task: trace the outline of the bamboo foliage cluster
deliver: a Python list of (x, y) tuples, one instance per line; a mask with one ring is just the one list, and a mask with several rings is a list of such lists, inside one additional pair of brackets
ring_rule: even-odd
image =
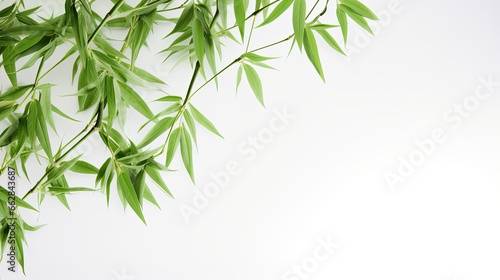
[[(65, 0), (63, 13), (46, 18), (40, 15), (41, 7), (27, 8), (27, 0), (19, 0), (0, 10), (0, 65), (11, 84), (1, 86), (0, 93), (0, 154), (3, 158), (0, 167), (0, 176), (5, 175), (10, 167), (19, 170), (34, 185), (20, 197), (16, 197), (14, 210), (8, 208), (9, 190), (0, 185), (0, 236), (1, 252), (6, 252), (8, 235), (15, 230), (17, 259), (24, 272), (24, 253), (25, 231), (37, 230), (22, 220), (18, 206), (33, 211), (38, 210), (26, 202), (26, 197), (36, 193), (40, 204), (46, 195), (55, 196), (69, 210), (66, 194), (88, 191), (102, 191), (109, 203), (111, 189), (116, 188), (123, 207), (129, 207), (146, 223), (142, 210), (144, 200), (159, 206), (149, 187), (152, 182), (168, 196), (173, 197), (161, 173), (168, 171), (174, 156), (180, 156), (190, 178), (194, 183), (193, 149), (197, 144), (196, 131), (200, 126), (221, 137), (220, 133), (211, 121), (194, 106), (191, 100), (194, 95), (229, 69), (237, 67), (236, 90), (244, 76), (259, 103), (265, 105), (263, 87), (258, 71), (259, 67), (270, 68), (269, 61), (275, 58), (262, 54), (266, 49), (287, 42), (305, 54), (321, 78), (325, 80), (316, 39), (321, 39), (335, 51), (344, 54), (343, 47), (347, 42), (349, 22), (354, 22), (371, 33), (367, 20), (377, 20), (377, 16), (358, 0), (320, 0), (308, 2), (304, 0), (189, 0), (182, 2), (171, 0), (142, 0), (135, 6), (124, 0), (110, 0), (112, 7), (105, 15), (98, 14), (93, 7), (99, 1), (91, 0)], [(138, 92), (137, 87), (154, 88), (168, 83), (136, 65), (141, 51), (147, 44), (155, 25), (162, 25), (163, 36), (172, 39), (159, 55), (170, 65), (186, 64), (192, 68), (191, 78), (185, 92), (177, 95), (166, 94), (155, 101), (162, 104), (165, 109), (154, 113)], [(47, 74), (58, 70), (64, 61), (73, 61), (71, 78), (75, 83), (74, 99), (80, 111), (92, 111), (90, 118), (79, 133), (69, 140), (56, 146), (61, 140), (52, 136), (58, 132), (58, 118), (65, 118), (76, 122), (72, 117), (76, 112), (65, 112), (53, 104), (53, 92), (58, 87), (46, 79)], [(284, 34), (284, 38), (252, 50), (248, 48), (254, 29), (266, 27), (287, 14), (290, 9), (293, 34)], [(91, 163), (80, 160), (80, 156), (70, 158), (71, 153), (93, 134), (98, 134), (108, 151), (108, 157), (103, 163)], [(130, 107), (147, 119), (140, 129), (148, 131), (144, 138), (136, 143), (125, 137), (117, 124), (125, 124), (126, 112)], [(228, 64), (221, 65), (225, 45), (223, 40), (231, 40), (247, 47), (245, 52)], [(73, 172), (95, 177), (95, 187), (73, 187), (67, 179)], [(114, 48), (104, 28), (112, 30), (126, 30), (121, 48)], [(46, 172), (39, 178), (32, 178), (25, 165), (34, 158)], [(18, 73), (30, 69), (36, 70), (31, 84), (18, 84)], [(342, 43), (337, 43), (330, 30), (341, 29)], [(7, 221), (13, 214), (17, 218), (14, 228)], [(56, 53), (59, 61), (49, 65), (49, 59)], [(164, 144), (155, 147), (151, 144), (159, 138)]]

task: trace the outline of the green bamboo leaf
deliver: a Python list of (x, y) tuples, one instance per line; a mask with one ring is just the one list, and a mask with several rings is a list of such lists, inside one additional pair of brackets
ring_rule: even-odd
[(96, 190), (91, 188), (79, 187), (66, 188), (58, 187), (50, 187), (49, 186), (48, 191), (56, 195), (61, 194), (68, 194), (78, 192), (95, 192)]
[(79, 159), (82, 155), (80, 155), (69, 161), (67, 161), (60, 163), (59, 167), (54, 168), (50, 170), (47, 176), (47, 182), (44, 184), (46, 185), (50, 184), (58, 179), (65, 174), (65, 172), (69, 170)]
[(159, 171), (156, 169), (152, 167), (148, 166), (146, 166), (146, 169), (145, 169), (150, 178), (163, 190), (166, 194), (172, 198), (174, 198), (174, 197), (169, 189), (161, 176)]
[(327, 29), (340, 27), (340, 25), (335, 25), (327, 24), (317, 23), (319, 24), (315, 24), (309, 25), (309, 28), (313, 30), (327, 30)]
[(293, 13), (293, 26), (295, 37), (296, 40), (300, 50), (301, 48), (302, 50), (304, 31), (306, 12), (306, 0), (294, 0)]
[(33, 84), (29, 84), (31, 85), (19, 86), (13, 87), (8, 90), (0, 95), (0, 100), (5, 101), (9, 101), (16, 100), (22, 97), (29, 89), (33, 88)]
[(46, 119), (46, 121), (50, 126), (53, 130), (55, 132), (56, 132), (56, 128), (53, 117), (52, 110), (51, 87), (47, 87), (49, 88), (45, 88), (40, 91), (40, 103), (43, 114), (43, 115)]
[(244, 64), (241, 64), (238, 68), (237, 72), (236, 89), (236, 93), (238, 90), (239, 86), (241, 82), (242, 76), (242, 70), (243, 66), (242, 65)]
[(0, 18), (9, 16), (14, 10), (16, 6), (16, 3), (11, 4), (13, 5), (8, 6), (5, 8), (1, 10), (0, 11)]
[(146, 223), (145, 218), (142, 211), (139, 199), (136, 193), (132, 182), (130, 178), (126, 172), (120, 172), (118, 175), (118, 182), (117, 180), (119, 190), (121, 191), (123, 195), (126, 202), (130, 205), (133, 210), (143, 222), (145, 225)]
[(337, 5), (336, 13), (339, 24), (341, 26), (342, 34), (343, 34), (344, 44), (346, 44), (348, 35), (348, 25), (346, 13), (341, 9), (340, 5)]
[(156, 99), (155, 102), (180, 102), (182, 101), (182, 97), (178, 96), (175, 96), (169, 95), (167, 96), (166, 96)]
[(122, 98), (117, 98), (117, 94), (115, 90), (115, 85), (113, 77), (112, 77), (108, 75), (105, 77), (104, 86), (104, 91), (107, 96), (107, 101), (108, 115), (107, 123), (108, 131), (113, 125), (114, 119), (117, 114), (117, 104), (121, 99)]
[(344, 55), (346, 55), (344, 52), (332, 36), (325, 30), (316, 30), (317, 33), (324, 39), (326, 43), (336, 51)]
[(226, 0), (217, 0), (217, 7), (221, 21), (222, 26), (225, 30), (227, 27), (227, 21), (228, 13), (227, 9), (228, 1)]
[(253, 92), (260, 103), (265, 107), (263, 93), (262, 84), (259, 76), (257, 72), (256, 72), (254, 68), (247, 64), (242, 64), (247, 79)]
[(117, 161), (124, 164), (132, 166), (136, 165), (140, 165), (144, 160), (150, 159), (159, 151), (159, 147), (154, 149), (145, 151), (137, 152), (133, 152), (129, 155), (118, 158)]
[(180, 142), (181, 131), (180, 127), (173, 130), (169, 138), (167, 146), (166, 158), (166, 162), (165, 166), (168, 167), (173, 159)]
[[(17, 260), (21, 267), (24, 275), (26, 275), (25, 271), (24, 252), (23, 240), (21, 238), (22, 234), (23, 235), (21, 227), (17, 226), (15, 228), (15, 237), (14, 239), (17, 246), (13, 246), (15, 247), (15, 253)], [(13, 234), (8, 234), (11, 235)]]
[(196, 148), (197, 146), (196, 127), (194, 119), (189, 110), (184, 110), (183, 114), (184, 118), (185, 121), (188, 127), (195, 144)]
[(150, 119), (154, 118), (154, 115), (147, 104), (145, 102), (132, 88), (125, 84), (119, 81), (117, 81), (120, 87), (121, 91), (121, 95), (122, 97), (126, 102), (128, 104), (148, 119)]
[(268, 24), (280, 17), (281, 15), (282, 14), (290, 7), (294, 0), (284, 0), (280, 2), (276, 7), (269, 15), (259, 26), (260, 27)]
[(266, 61), (269, 60), (275, 59), (278, 57), (271, 57), (263, 56), (250, 52), (248, 52), (242, 55), (241, 54), (241, 58), (246, 58), (251, 61), (260, 62)]
[[(32, 67), (42, 56), (46, 60), (51, 57), (51, 56), (54, 52), (57, 46), (61, 41), (61, 39), (55, 39), (49, 38), (49, 43), (44, 46), (41, 48), (33, 55), (30, 58), (19, 70), (19, 71)], [(42, 41), (44, 41), (45, 40), (41, 40), (38, 44), (39, 44), (43, 45)]]
[(304, 37), (304, 47), (307, 55), (309, 59), (322, 79), (324, 82), (325, 80), (322, 67), (317, 45), (314, 35), (310, 29), (306, 28), (305, 30)]
[(180, 138), (180, 142), (181, 154), (184, 165), (193, 183), (195, 183), (194, 173), (193, 168), (193, 163), (192, 146), (191, 139), (187, 130), (182, 126), (181, 125)]
[(3, 36), (5, 37), (0, 37), (0, 46), (11, 46), (17, 44), (20, 40), (16, 38), (8, 36)]
[(87, 162), (78, 160), (70, 169), (70, 171), (83, 174), (98, 174), (99, 170), (98, 168)]
[(150, 202), (154, 205), (161, 209), (160, 206), (154, 197), (151, 191), (147, 185), (144, 185), (144, 199), (145, 199)]
[[(206, 54), (207, 60), (211, 70), (214, 75), (217, 73), (216, 66), (216, 60), (214, 44), (213, 38), (211, 36), (207, 36), (205, 39), (205, 44)], [(214, 80), (215, 81), (216, 87), (218, 87), (218, 83), (217, 78), (216, 76)]]
[[(145, 81), (151, 83), (153, 83), (165, 85), (167, 84), (162, 80), (149, 72), (143, 69), (136, 66), (134, 66), (132, 70), (133, 73), (144, 80)], [(130, 69), (131, 67), (130, 65), (124, 62), (120, 62), (126, 67), (124, 68)]]
[(52, 104), (51, 108), (53, 112), (69, 120), (76, 122), (80, 122), (80, 121), (69, 116)]
[(26, 129), (28, 143), (33, 147), (34, 147), (36, 142), (37, 120), (37, 114), (38, 114), (37, 110), (37, 106), (33, 105), (35, 103), (31, 102), (30, 102), (26, 105), (24, 115), (26, 116), (27, 130)]
[(205, 45), (204, 34), (200, 20), (197, 18), (195, 18), (192, 24), (192, 26), (193, 42), (195, 51), (198, 61), (203, 62), (203, 60), (205, 49)]
[(37, 115), (36, 134), (42, 148), (45, 152), (50, 161), (52, 161), (52, 157), (53, 157), (47, 126), (46, 119), (43, 113), (40, 102), (37, 100), (33, 100), (33, 105), (31, 106), (36, 106)]
[(13, 103), (15, 102), (13, 101), (0, 101), (0, 121), (1, 121), (9, 116), (17, 109), (18, 105)]
[(141, 208), (143, 207), (144, 190), (146, 185), (145, 182), (145, 177), (146, 179), (145, 173), (143, 169), (141, 169), (135, 177), (133, 182), (133, 186), (139, 201)]
[(379, 19), (370, 9), (360, 2), (356, 0), (340, 0), (341, 3), (347, 6), (353, 10), (355, 12), (361, 16), (367, 18), (374, 20), (379, 20)]
[(149, 144), (158, 138), (170, 128), (174, 123), (174, 118), (170, 117), (165, 117), (167, 118), (162, 119), (156, 123), (153, 127), (144, 138), (137, 146), (138, 148), (142, 148)]
[(140, 51), (145, 43), (148, 36), (152, 29), (151, 21), (152, 21), (157, 10), (153, 10), (148, 13), (140, 16), (135, 27), (131, 31), (129, 42), (132, 52), (131, 57), (131, 63), (132, 67), (134, 67)]
[(245, 31), (245, 26), (246, 18), (245, 13), (246, 9), (245, 5), (245, 1), (241, 0), (237, 0), (233, 2), (234, 14), (236, 21), (241, 37), (242, 41), (244, 41)]
[[(15, 199), (15, 203), (17, 206), (32, 210), (37, 212), (39, 211), (21, 198), (16, 196)], [(9, 195), (9, 191), (2, 186), (0, 186), (0, 201), (2, 201), (6, 203), (8, 203), (11, 196)]]
[[(57, 179), (51, 182), (51, 184), (48, 184), (49, 188), (52, 187), (63, 189), (68, 189), (69, 185), (64, 175), (63, 175)], [(57, 198), (63, 205), (66, 208), (71, 211), (71, 209), (65, 193), (54, 193), (54, 194)], [(45, 193), (43, 192), (40, 194), (42, 195)]]
[[(80, 23), (80, 20), (78, 12), (76, 8), (75, 1), (66, 1), (66, 14), (71, 24), (72, 28), (75, 38), (77, 48), (81, 57), (82, 61), (85, 61), (87, 57), (87, 34), (85, 30), (85, 25)], [(73, 2), (69, 6), (67, 2)]]
[[(16, 56), (21, 56), (26, 55), (35, 51), (36, 51), (36, 44), (43, 40), (45, 35), (32, 35), (23, 39), (13, 47), (7, 50), (3, 55), (4, 60), (0, 62), (0, 65), (8, 64), (12, 64)], [(43, 47), (43, 43), (39, 48)]]
[[(18, 87), (16, 66), (15, 61), (12, 61), (12, 63), (8, 63), (4, 65), (4, 69), (13, 87)], [(5, 53), (4, 51), (3, 55), (4, 61), (5, 59)], [(10, 47), (6, 49), (12, 49), (12, 47)], [(0, 39), (1, 41), (1, 37)]]
[(94, 40), (94, 44), (99, 48), (107, 55), (113, 58), (114, 59), (128, 59), (128, 57), (126, 56), (121, 52), (117, 50), (108, 43), (103, 37), (97, 36)]
[(188, 4), (183, 10), (179, 18), (176, 22), (176, 24), (174, 28), (168, 36), (169, 36), (174, 33), (183, 31), (189, 24), (193, 20), (194, 14), (194, 8), (193, 4)]
[(339, 4), (340, 8), (352, 19), (359, 25), (368, 32), (373, 35), (373, 32), (365, 19), (354, 11), (354, 10), (347, 6), (343, 4)]
[(213, 123), (209, 121), (206, 117), (191, 104), (189, 104), (189, 107), (193, 116), (195, 120), (207, 129), (213, 133), (217, 135), (222, 138), (224, 138), (223, 137), (213, 124)]

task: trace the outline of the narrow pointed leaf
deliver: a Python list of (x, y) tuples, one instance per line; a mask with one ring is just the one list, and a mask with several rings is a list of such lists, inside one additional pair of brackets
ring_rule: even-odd
[(191, 110), (192, 115), (197, 122), (213, 133), (217, 135), (222, 138), (224, 138), (223, 137), (213, 124), (213, 123), (209, 121), (206, 117), (191, 104), (189, 104), (189, 106)]
[(181, 125), (180, 138), (180, 142), (181, 154), (183, 161), (185, 167), (193, 183), (195, 182), (193, 167), (193, 163), (192, 146), (191, 139), (187, 130), (182, 126)]
[(243, 64), (243, 68), (245, 72), (248, 82), (254, 94), (260, 103), (265, 107), (263, 93), (262, 84), (260, 78), (258, 74), (255, 70), (254, 68), (247, 64)]
[(306, 0), (294, 0), (293, 13), (293, 26), (295, 37), (295, 38), (300, 49), (302, 49), (303, 41), (304, 28), (305, 24), (306, 10)]
[(322, 79), (324, 82), (325, 80), (322, 67), (317, 45), (314, 35), (310, 29), (305, 29), (304, 38), (304, 47), (307, 55), (309, 59)]

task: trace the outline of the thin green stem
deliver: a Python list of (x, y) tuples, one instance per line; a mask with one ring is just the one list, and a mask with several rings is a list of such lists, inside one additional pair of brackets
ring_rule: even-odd
[(256, 17), (255, 15), (252, 22), (252, 25), (250, 31), (249, 38), (247, 42), (246, 51), (244, 52), (248, 52), (248, 51), (252, 37), (255, 25)]
[(125, 0), (119, 0), (110, 10), (103, 19), (98, 26), (94, 31), (89, 38), (87, 42), (88, 43), (92, 42), (97, 35), (101, 30), (107, 22), (112, 16), (115, 11), (122, 5), (125, 3)]
[(294, 34), (292, 34), (290, 35), (284, 39), (273, 43), (262, 47), (257, 48), (249, 52), (255, 52), (271, 47), (285, 42), (289, 40), (294, 37)]
[(90, 130), (70, 148), (62, 155), (55, 159), (53, 165), (49, 167), (45, 173), (29, 191), (23, 196), (23, 200), (33, 193), (39, 190), (43, 186), (43, 182), (54, 168), (58, 165), (58, 163), (68, 156), (69, 154), (89, 137), (95, 132), (98, 131), (102, 122), (103, 104), (101, 101), (98, 106), (98, 110), (97, 119), (92, 129)]
[(306, 19), (309, 18), (309, 17), (312, 13), (318, 4), (319, 4), (320, 0), (317, 0), (310, 11), (309, 12), (306, 17)]
[[(251, 14), (245, 18), (245, 21), (250, 19), (251, 18), (256, 16), (266, 9), (280, 1), (281, 0), (276, 0), (272, 2), (259, 9), (255, 11)], [(219, 34), (220, 34), (231, 30), (237, 27), (237, 24), (234, 24), (234, 25), (230, 27), (225, 29), (218, 32), (216, 33)]]

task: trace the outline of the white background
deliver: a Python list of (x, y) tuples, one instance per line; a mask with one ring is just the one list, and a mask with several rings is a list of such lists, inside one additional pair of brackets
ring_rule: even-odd
[[(331, 239), (340, 245), (306, 275), (307, 279), (462, 280), (485, 280), (500, 279), (500, 123), (500, 85), (458, 124), (444, 118), (453, 105), (472, 100), (481, 78), (500, 81), (499, 3), (492, 0), (466, 1), (364, 0), (379, 15), (390, 15), (374, 25), (375, 37), (370, 37), (352, 26), (349, 41), (350, 59), (334, 53), (324, 43), (319, 44), (327, 82), (323, 84), (305, 56), (294, 50), (290, 56), (272, 62), (279, 71), (261, 70), (267, 108), (258, 104), (245, 81), (235, 97), (235, 67), (221, 77), (218, 94), (211, 85), (194, 98), (193, 102), (218, 128), (224, 136), (223, 140), (199, 128), (199, 151), (195, 157), (196, 187), (190, 182), (179, 158), (172, 163), (177, 172), (165, 174), (165, 179), (177, 199), (173, 200), (154, 190), (163, 210), (145, 205), (146, 227), (129, 208), (125, 213), (115, 192), (108, 209), (101, 193), (69, 196), (72, 212), (67, 211), (55, 198), (48, 197), (41, 206), (39, 215), (28, 214), (30, 224), (48, 224), (37, 232), (27, 234), (29, 246), (25, 250), (27, 276), (10, 274), (4, 260), (0, 266), (1, 279), (102, 280), (125, 280), (168, 279), (185, 280), (302, 279), (284, 275), (295, 265), (311, 264), (319, 239)], [(190, 75), (186, 67), (171, 71), (152, 55), (166, 46), (160, 39), (167, 31), (157, 28), (150, 51), (142, 53), (141, 65), (166, 79), (172, 94), (183, 95)], [(414, 141), (430, 138), (435, 129), (441, 129), (445, 137), (405, 181), (391, 188), (384, 177), (387, 171), (397, 174), (400, 161), (419, 149)], [(213, 180), (210, 174), (224, 171), (228, 163), (237, 163), (239, 171), (219, 193), (196, 215), (185, 217), (179, 209), (193, 205), (197, 189), (203, 192)], [(288, 17), (251, 42), (255, 48), (287, 36), (292, 29)], [(249, 138), (270, 132), (273, 137), (252, 159), (239, 149), (248, 144)], [(85, 160), (101, 165), (104, 150), (98, 143), (81, 147)], [(270, 131), (270, 121), (276, 118), (275, 110), (285, 111), (294, 116), (281, 131)], [(72, 61), (46, 79), (60, 79), (59, 95), (65, 94)], [(135, 127), (146, 120), (131, 112), (127, 136), (135, 139)], [(261, 53), (265, 55), (284, 55), (290, 47), (286, 44)], [(57, 118), (68, 126), (62, 137), (66, 139), (81, 127)], [(227, 61), (241, 54), (242, 46), (228, 48)], [(56, 100), (69, 113), (72, 108), (67, 97)], [(92, 180), (75, 176), (70, 179), (76, 184), (91, 184)], [(19, 179), (20, 190), (24, 193), (32, 184)], [(4, 90), (9, 85), (3, 71), (0, 75)], [(43, 173), (34, 166), (32, 170), (35, 179)], [(20, 77), (21, 82), (29, 83), (32, 75)], [(335, 23), (332, 5), (327, 16)], [(149, 102), (160, 95), (145, 95)]]

